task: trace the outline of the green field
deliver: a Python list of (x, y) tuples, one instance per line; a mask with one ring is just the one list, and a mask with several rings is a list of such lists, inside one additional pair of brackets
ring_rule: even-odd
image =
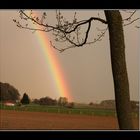
[[(114, 116), (116, 115), (116, 111), (112, 109), (101, 109), (86, 107), (78, 107), (70, 108), (57, 106), (53, 106), (41, 105), (33, 104), (18, 106), (6, 106), (2, 104), (0, 104), (0, 109), (8, 110), (23, 111), (40, 112), (58, 113), (67, 114), (75, 114), (86, 115), (103, 116)], [(136, 113), (133, 112), (134, 116), (138, 117), (138, 113), (134, 112)]]

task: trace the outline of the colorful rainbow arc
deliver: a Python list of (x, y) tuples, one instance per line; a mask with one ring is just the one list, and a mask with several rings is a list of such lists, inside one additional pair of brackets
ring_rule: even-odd
[[(49, 40), (45, 32), (40, 31), (36, 32), (36, 33), (40, 46), (42, 49), (45, 59), (46, 63), (49, 67), (49, 69), (51, 73), (52, 78), (55, 84), (56, 91), (58, 92), (59, 96), (63, 97), (67, 97), (69, 101), (72, 101), (72, 98), (69, 91), (64, 73), (60, 65), (59, 60), (56, 55), (54, 50), (55, 49), (51, 47), (50, 44)], [(37, 25), (34, 25), (34, 27), (37, 27)], [(37, 14), (38, 13), (34, 14), (37, 15)]]

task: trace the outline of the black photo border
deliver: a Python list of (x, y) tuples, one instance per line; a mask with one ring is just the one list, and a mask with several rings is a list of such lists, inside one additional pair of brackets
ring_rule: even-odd
[[(0, 130), (0, 138), (7, 139), (7, 138), (14, 139), (21, 139), (19, 138), (26, 139), (37, 139), (56, 140), (64, 140), (62, 139), (68, 140), (66, 139), (74, 140), (83, 139), (87, 140), (91, 138), (93, 140), (99, 139), (100, 140), (109, 140), (118, 139), (116, 140), (125, 139), (131, 139), (136, 140), (140, 138), (140, 134), (139, 130), (135, 131), (131, 130), (126, 131), (120, 130), (111, 130), (107, 131), (101, 130), (103, 131), (97, 130), (94, 131), (90, 130), (69, 130), (55, 130), (45, 130), (34, 130), (36, 131), (30, 130), (4, 130)], [(24, 0), (25, 1), (11, 0), (3, 0), (2, 2), (1, 0), (0, 8), (3, 9), (104, 9), (139, 9), (140, 3), (139, 5), (139, 0), (123, 0), (125, 1), (119, 0), (38, 0), (32, 0), (28, 1)]]

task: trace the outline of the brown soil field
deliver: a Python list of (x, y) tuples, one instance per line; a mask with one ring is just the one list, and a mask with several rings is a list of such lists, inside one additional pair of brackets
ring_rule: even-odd
[[(107, 130), (118, 129), (117, 117), (107, 116), (96, 116), (80, 115), (60, 114), (56, 113), (36, 112), (16, 111), (4, 110), (0, 110), (0, 129), (3, 130), (14, 130), (12, 129), (21, 130), (19, 129), (26, 130), (41, 130), (66, 130), (90, 130)], [(133, 119), (135, 129), (138, 129), (139, 127), (139, 122), (138, 118), (134, 118), (136, 119)]]

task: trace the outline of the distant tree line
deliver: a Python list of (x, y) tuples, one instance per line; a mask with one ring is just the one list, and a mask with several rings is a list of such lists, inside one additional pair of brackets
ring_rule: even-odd
[(68, 99), (65, 97), (60, 97), (58, 100), (54, 99), (51, 98), (47, 96), (48, 97), (44, 97), (39, 99), (35, 99), (34, 98), (33, 103), (41, 105), (53, 105), (51, 106), (56, 105), (64, 107), (73, 108), (74, 107), (74, 103), (72, 102), (68, 102)]
[[(89, 106), (91, 106), (97, 108), (105, 108), (112, 109), (116, 109), (115, 104), (115, 100), (105, 100), (101, 101), (99, 104), (91, 102), (90, 101)], [(139, 110), (139, 101), (131, 101), (131, 107), (133, 111), (135, 111)]]
[(59, 106), (71, 108), (74, 107), (74, 103), (72, 102), (68, 102), (68, 99), (65, 97), (60, 97), (58, 100), (54, 99), (51, 98), (47, 96), (45, 97), (43, 97), (39, 99), (34, 99), (32, 102), (31, 100), (27, 93), (24, 93), (21, 99), (20, 98), (20, 94), (18, 90), (13, 86), (8, 83), (4, 83), (0, 82), (0, 101), (3, 102), (11, 101), (17, 103), (17, 105), (26, 104), (30, 104), (31, 102), (36, 104), (43, 105), (55, 105), (53, 106), (57, 105)]
[(57, 100), (51, 98), (47, 96), (48, 97), (43, 97), (39, 99), (35, 99), (34, 98), (33, 103), (43, 105), (57, 105)]

